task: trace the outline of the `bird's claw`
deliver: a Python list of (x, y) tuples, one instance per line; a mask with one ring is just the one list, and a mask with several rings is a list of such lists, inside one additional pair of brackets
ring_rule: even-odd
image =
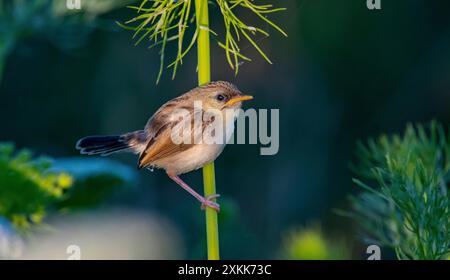
[(202, 201), (201, 208), (203, 210), (205, 210), (206, 207), (209, 207), (217, 211), (218, 212), (220, 212), (220, 205), (212, 200), (217, 198), (220, 197), (220, 194), (212, 194), (214, 195), (210, 195), (203, 199), (205, 200)]

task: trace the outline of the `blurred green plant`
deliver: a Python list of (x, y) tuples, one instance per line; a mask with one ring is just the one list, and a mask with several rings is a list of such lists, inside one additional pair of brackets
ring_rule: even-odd
[(95, 206), (113, 193), (118, 187), (131, 185), (135, 183), (136, 177), (136, 172), (126, 166), (108, 159), (62, 159), (56, 160), (45, 157), (33, 158), (31, 152), (26, 149), (15, 151), (14, 145), (9, 143), (0, 143), (0, 215), (6, 218), (17, 228), (23, 230), (29, 229), (33, 225), (41, 224), (48, 211), (73, 210)]
[(366, 145), (359, 143), (357, 149), (359, 161), (353, 168), (360, 178), (353, 181), (365, 190), (355, 197), (351, 197), (352, 211), (346, 214), (356, 220), (364, 229), (366, 242), (373, 243), (393, 248), (398, 259), (444, 259), (450, 251), (450, 201), (448, 190), (450, 163), (450, 135), (445, 133), (442, 126), (433, 121), (428, 125), (408, 125), (403, 136), (396, 135), (390, 136), (383, 135), (376, 140), (370, 139)]
[(61, 0), (0, 0), (0, 82), (1, 80), (6, 61), (8, 56), (17, 45), (20, 42), (32, 37), (38, 36), (46, 39), (61, 49), (73, 49), (83, 45), (86, 40), (88, 34), (98, 26), (97, 17), (118, 7), (132, 2), (132, 0), (96, 0), (82, 1), (82, 5), (81, 9), (67, 9), (67, 1)]
[(13, 144), (0, 144), (0, 215), (5, 217), (13, 223), (18, 228), (28, 228), (33, 224), (37, 224), (41, 223), (48, 207), (62, 198), (65, 191), (73, 185), (73, 177), (64, 172), (47, 172), (52, 165), (51, 160), (47, 158), (33, 158), (30, 152), (24, 149), (16, 152)]
[(77, 209), (97, 206), (121, 187), (130, 187), (136, 185), (136, 171), (129, 167), (113, 160), (101, 158), (64, 158), (56, 160), (51, 170), (56, 171), (69, 173), (75, 178), (73, 187), (67, 190), (63, 198), (56, 203), (57, 209), (68, 210), (77, 210)]
[[(178, 46), (177, 54), (174, 60), (167, 65), (168, 68), (173, 68), (172, 79), (175, 77), (178, 66), (182, 64), (185, 56), (194, 45), (199, 34), (199, 29), (204, 29), (215, 36), (219, 35), (208, 27), (210, 26), (197, 25), (195, 29), (185, 45), (185, 41), (186, 33), (190, 24), (195, 25), (195, 19), (196, 15), (192, 11), (192, 0), (174, 1), (176, 0), (143, 0), (139, 6), (128, 6), (129, 9), (135, 10), (138, 15), (122, 24), (118, 22), (119, 25), (126, 29), (134, 31), (133, 39), (136, 39), (135, 45), (137, 45), (145, 39), (151, 42), (150, 48), (156, 46), (160, 46), (160, 70), (157, 79), (157, 83), (160, 79), (165, 65), (165, 50), (168, 42), (176, 41)], [(288, 36), (280, 27), (268, 19), (267, 15), (280, 11), (285, 10), (285, 8), (275, 8), (270, 4), (255, 4), (253, 0), (216, 0), (215, 3), (218, 6), (223, 18), (225, 29), (225, 34), (224, 39), (218, 39), (218, 45), (225, 50), (227, 60), (230, 66), (237, 75), (242, 60), (250, 61), (250, 58), (242, 54), (240, 46), (241, 39), (246, 39), (264, 58), (267, 62), (272, 63), (268, 57), (260, 47), (255, 37), (259, 34), (268, 37), (269, 33), (260, 27), (248, 24), (244, 18), (236, 16), (236, 13), (240, 8), (243, 13), (248, 12), (252, 13), (264, 23), (271, 26), (285, 36)]]
[(320, 227), (316, 225), (309, 227), (290, 231), (284, 238), (283, 243), (283, 247), (280, 254), (282, 259), (301, 260), (341, 260), (350, 259), (351, 255), (347, 246), (341, 241), (327, 239), (324, 235)]

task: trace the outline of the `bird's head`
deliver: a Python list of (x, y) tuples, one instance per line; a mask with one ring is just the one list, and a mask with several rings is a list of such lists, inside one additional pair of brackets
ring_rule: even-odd
[(249, 95), (244, 95), (239, 91), (237, 87), (232, 84), (228, 82), (222, 81), (218, 81), (216, 82), (212, 82), (202, 86), (198, 87), (196, 93), (198, 99), (202, 101), (203, 109), (216, 109), (220, 110), (229, 109), (239, 109), (242, 105), (242, 101), (250, 100), (254, 98)]

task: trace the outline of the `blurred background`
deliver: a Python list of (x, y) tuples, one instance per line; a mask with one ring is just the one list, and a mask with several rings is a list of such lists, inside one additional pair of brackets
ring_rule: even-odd
[[(425, 122), (435, 119), (445, 124), (450, 122), (450, 32), (449, 1), (382, 0), (382, 10), (368, 10), (365, 0), (288, 0), (274, 2), (288, 10), (270, 16), (290, 35), (286, 39), (266, 26), (273, 36), (258, 41), (274, 63), (270, 66), (248, 43), (243, 42), (243, 52), (254, 60), (244, 63), (236, 77), (226, 62), (225, 53), (212, 40), (212, 80), (226, 80), (234, 83), (244, 92), (256, 97), (247, 107), (280, 109), (280, 150), (275, 156), (260, 156), (258, 145), (229, 145), (216, 162), (216, 180), (222, 211), (219, 216), (221, 256), (225, 259), (318, 258), (366, 258), (366, 245), (360, 241), (358, 230), (350, 220), (335, 214), (333, 210), (348, 208), (348, 194), (359, 192), (353, 183), (349, 163), (353, 161), (356, 142), (385, 133), (402, 131), (408, 122)], [(124, 22), (135, 14), (125, 7), (124, 1), (81, 0), (82, 10), (67, 10), (65, 0), (39, 1), (0, 0), (0, 142), (14, 143), (17, 150), (28, 148), (35, 156), (43, 155), (52, 158), (52, 170), (67, 172), (73, 177), (76, 199), (59, 201), (47, 210), (43, 223), (35, 233), (22, 235), (21, 258), (67, 258), (66, 247), (73, 243), (80, 246), (83, 258), (170, 258), (203, 259), (206, 255), (204, 215), (196, 201), (160, 171), (136, 171), (136, 156), (125, 154), (100, 159), (80, 157), (74, 147), (78, 138), (93, 134), (116, 134), (141, 129), (160, 104), (196, 86), (196, 51), (192, 50), (172, 81), (170, 71), (164, 72), (159, 84), (155, 84), (159, 68), (159, 54), (145, 44), (134, 46), (131, 32), (120, 28), (114, 21)], [(197, 191), (202, 189), (201, 171), (182, 176)], [(222, 22), (216, 7), (211, 6), (212, 30), (221, 30)], [(0, 222), (8, 233), (11, 218)], [(166, 55), (172, 58), (176, 49), (171, 46)], [(259, 20), (248, 16), (248, 22)]]

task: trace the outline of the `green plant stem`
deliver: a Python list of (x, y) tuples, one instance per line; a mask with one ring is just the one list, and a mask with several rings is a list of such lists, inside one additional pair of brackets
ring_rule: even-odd
[[(197, 42), (198, 60), (198, 80), (199, 86), (210, 82), (210, 50), (209, 27), (208, 4), (208, 0), (195, 0), (196, 20), (198, 32)], [(217, 213), (213, 208), (206, 207), (205, 211), (206, 219), (207, 247), (208, 260), (217, 260), (220, 258), (219, 253), (219, 241), (218, 228)], [(214, 162), (203, 166), (203, 173), (204, 193), (205, 197), (212, 195), (216, 193), (215, 186), (215, 179)]]

